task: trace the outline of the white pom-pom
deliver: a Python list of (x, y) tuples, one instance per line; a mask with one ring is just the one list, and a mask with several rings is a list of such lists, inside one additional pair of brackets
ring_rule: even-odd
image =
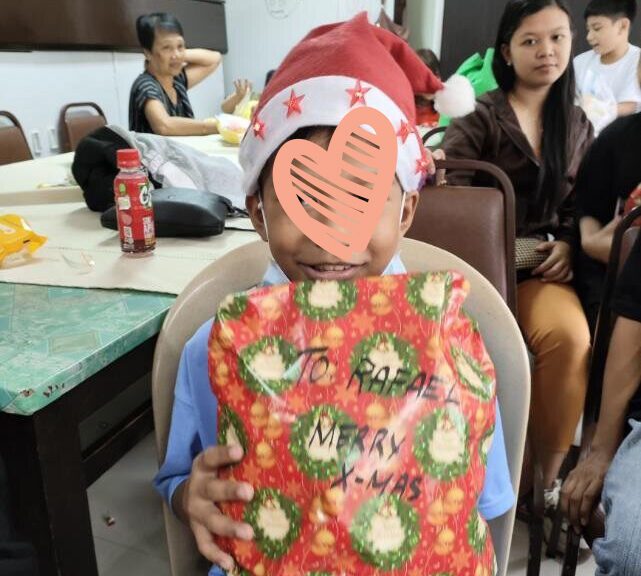
[(444, 83), (444, 88), (435, 94), (435, 107), (436, 111), (443, 115), (451, 117), (459, 117), (464, 116), (474, 111), (476, 99), (473, 87), (467, 78), (459, 75), (454, 75)]

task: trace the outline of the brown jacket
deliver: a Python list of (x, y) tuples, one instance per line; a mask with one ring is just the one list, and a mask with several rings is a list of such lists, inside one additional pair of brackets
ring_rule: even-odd
[[(547, 219), (536, 221), (529, 212), (528, 197), (536, 191), (540, 167), (540, 163), (521, 129), (515, 114), (504, 92), (498, 89), (479, 97), (475, 112), (452, 121), (445, 135), (443, 146), (447, 159), (471, 159), (488, 161), (498, 166), (507, 173), (515, 189), (516, 203), (516, 236), (524, 236), (551, 233), (559, 240), (564, 240), (575, 246), (577, 235), (575, 215), (574, 181), (582, 158), (593, 139), (592, 127), (582, 110), (574, 106), (569, 133), (570, 141), (564, 198)], [(477, 177), (470, 173), (453, 172), (447, 176), (448, 183), (455, 185), (492, 185), (491, 181), (481, 176)]]

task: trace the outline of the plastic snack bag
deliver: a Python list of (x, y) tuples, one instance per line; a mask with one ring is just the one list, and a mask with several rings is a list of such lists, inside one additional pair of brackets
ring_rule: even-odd
[(217, 116), (218, 124), (218, 129), (221, 136), (225, 142), (235, 145), (239, 145), (244, 135), (250, 124), (250, 120), (238, 116), (226, 114), (221, 114)]
[(252, 503), (220, 503), (224, 513), (252, 524), (256, 537), (251, 543), (221, 538), (218, 543), (237, 560), (236, 574), (263, 576), (353, 576), (424, 574), (427, 565), (431, 574), (494, 576), (495, 561), (489, 528), (477, 510), (495, 419), (495, 372), (475, 322), (461, 310), (468, 284), (459, 274), (446, 272), (366, 278), (354, 281), (302, 282), (232, 295), (221, 303), (209, 342), (209, 369), (212, 388), (218, 399), (217, 427), (219, 444), (242, 444), (245, 456), (240, 464), (221, 471), (221, 477), (247, 481), (256, 488)]
[(47, 241), (46, 237), (36, 234), (21, 216), (13, 214), (0, 215), (0, 264), (5, 264), (33, 253)]

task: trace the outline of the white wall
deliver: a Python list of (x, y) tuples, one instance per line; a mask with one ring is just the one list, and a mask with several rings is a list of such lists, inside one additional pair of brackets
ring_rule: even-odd
[[(8, 110), (15, 114), (23, 125), (30, 145), (34, 149), (34, 131), (40, 135), (41, 156), (58, 153), (58, 121), (61, 108), (69, 102), (94, 101), (102, 107), (109, 122), (128, 126), (128, 103), (130, 86), (142, 67), (142, 54), (100, 52), (0, 52), (0, 77), (4, 81), (0, 93), (0, 110)], [(378, 18), (382, 0), (228, 0), (225, 6), (229, 50), (224, 59), (222, 68), (189, 93), (196, 117), (207, 117), (219, 112), (221, 99), (233, 90), (233, 79), (243, 77), (249, 78), (258, 92), (262, 90), (266, 72), (277, 66), (293, 45), (316, 26), (349, 18), (366, 9), (372, 22)], [(384, 0), (385, 10), (392, 16), (394, 0)]]
[(410, 33), (409, 41), (412, 47), (416, 49), (432, 49), (439, 58), (441, 53), (442, 33), (442, 29), (444, 13), (444, 4), (445, 0), (408, 0), (407, 4), (405, 25), (409, 27)]
[[(0, 76), (3, 81), (3, 87), (0, 91), (0, 110), (9, 110), (20, 120), (35, 156), (43, 156), (58, 153), (58, 124), (60, 111), (64, 105), (73, 102), (92, 101), (101, 106), (109, 122), (128, 127), (128, 109), (129, 91), (133, 81), (143, 68), (142, 54), (99, 52), (36, 52), (0, 52)], [(217, 111), (224, 96), (223, 71), (219, 69), (214, 75), (189, 92), (196, 117), (212, 116)], [(34, 130), (40, 136), (41, 150), (38, 155)]]
[[(255, 91), (262, 91), (267, 70), (276, 68), (292, 47), (314, 27), (347, 19), (364, 10), (368, 11), (371, 22), (378, 18), (382, 0), (229, 0), (225, 5), (229, 51), (225, 58), (225, 84), (228, 90), (233, 90), (233, 80), (237, 78), (247, 78), (252, 81)], [(392, 15), (393, 0), (386, 0), (386, 11)], [(275, 15), (270, 15), (270, 6)]]

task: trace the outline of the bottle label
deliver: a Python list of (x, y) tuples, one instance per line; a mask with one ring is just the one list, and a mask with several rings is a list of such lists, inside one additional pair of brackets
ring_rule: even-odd
[(118, 218), (118, 225), (120, 233), (121, 247), (124, 252), (134, 253), (147, 252), (155, 248), (155, 235), (154, 216), (152, 202), (151, 187), (146, 175), (143, 171), (124, 176), (118, 175), (114, 183), (114, 188)]

